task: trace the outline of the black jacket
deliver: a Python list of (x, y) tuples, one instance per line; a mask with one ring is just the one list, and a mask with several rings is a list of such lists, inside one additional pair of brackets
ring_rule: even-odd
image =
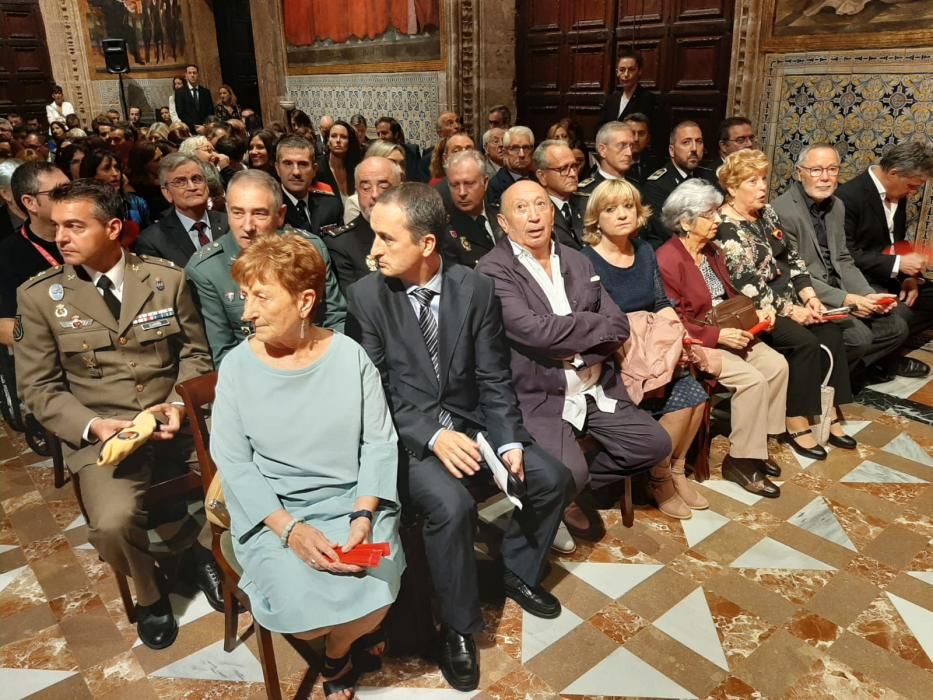
[[(163, 212), (159, 221), (143, 230), (136, 242), (134, 248), (136, 253), (162, 258), (171, 261), (180, 268), (184, 268), (196, 250), (189, 234), (185, 229), (175, 210), (171, 208)], [(209, 210), (208, 217), (211, 229), (209, 234), (212, 240), (217, 240), (229, 231), (227, 215)]]
[(184, 87), (175, 91), (175, 109), (180, 120), (185, 123), (194, 135), (196, 125), (203, 124), (207, 117), (214, 115), (215, 110), (210, 91), (201, 85), (197, 87), (197, 105), (186, 84)]
[[(685, 179), (669, 158), (663, 166), (649, 176), (641, 190), (644, 202), (651, 206), (652, 214), (643, 234), (644, 238), (656, 250), (670, 238), (670, 233), (661, 222), (660, 215), (663, 205), (667, 198)], [(715, 184), (715, 174), (700, 164), (693, 172), (688, 174), (688, 178), (701, 178), (706, 180), (711, 184)]]
[(368, 221), (361, 214), (348, 224), (326, 231), (322, 237), (330, 253), (332, 265), (342, 292), (347, 296), (347, 290), (350, 285), (368, 275), (376, 267), (371, 264), (370, 253), (374, 239), (374, 235)]
[(343, 205), (339, 195), (312, 191), (308, 192), (308, 199), (310, 223), (283, 190), (283, 199), (287, 207), (286, 216), (286, 223), (295, 228), (305, 230), (323, 238), (328, 227), (337, 227), (342, 223), (343, 215)]
[[(486, 228), (479, 225), (476, 220), (452, 206), (448, 210), (450, 221), (445, 236), (441, 242), (441, 248), (445, 255), (445, 260), (461, 264), (471, 268), (475, 266), (481, 257), (490, 251), (495, 245)], [(487, 204), (485, 212), (497, 242), (504, 235), (497, 221), (499, 209)]]
[(657, 96), (639, 84), (621, 115), (618, 114), (622, 96), (622, 90), (617, 90), (609, 94), (604, 104), (602, 116), (600, 122), (600, 126), (610, 121), (622, 121), (629, 115), (635, 113), (642, 113), (648, 118), (650, 131), (654, 134), (658, 128), (657, 122), (659, 115)]

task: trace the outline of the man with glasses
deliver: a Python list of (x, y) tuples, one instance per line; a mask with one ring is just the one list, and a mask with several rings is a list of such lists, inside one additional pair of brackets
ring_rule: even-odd
[(488, 129), (498, 129), (507, 130), (512, 126), (511, 121), (511, 112), (507, 106), (502, 104), (491, 107), (488, 113), (487, 122)]
[(840, 165), (839, 154), (831, 144), (816, 143), (802, 148), (796, 160), (796, 181), (772, 204), (779, 217), (784, 230), (808, 268), (814, 289), (823, 305), (828, 308), (847, 306), (854, 307), (851, 318), (841, 321), (850, 368), (859, 375), (861, 371), (883, 361), (882, 367), (896, 370), (897, 358), (888, 358), (907, 339), (908, 329), (906, 321), (892, 311), (896, 302), (890, 300), (886, 306), (883, 299), (893, 300), (893, 295), (875, 292), (855, 263), (845, 242), (845, 206), (835, 195), (838, 184)]
[[(732, 153), (737, 151), (755, 148), (756, 140), (751, 122), (746, 117), (735, 116), (724, 119), (719, 126), (718, 147), (718, 156), (704, 164), (708, 168), (714, 172), (723, 164), (725, 158)], [(719, 189), (718, 178), (713, 184)]]
[(537, 147), (533, 156), (536, 169), (535, 173), (538, 181), (545, 189), (553, 205), (554, 232), (557, 242), (578, 250), (582, 249), (584, 224), (583, 217), (587, 202), (585, 198), (576, 195), (578, 181), (573, 152), (565, 142), (558, 140), (546, 140)]
[(49, 194), (53, 188), (69, 181), (66, 175), (55, 166), (43, 161), (33, 161), (20, 165), (13, 173), (10, 183), (14, 200), (29, 217), (20, 228), (0, 243), (0, 343), (12, 347), (14, 341), (13, 332), (17, 308), (16, 290), (22, 283), (37, 274), (62, 263), (62, 257), (55, 243), (56, 226), (50, 215), (52, 206)]
[(506, 131), (503, 138), (503, 147), (505, 155), (505, 167), (501, 168), (490, 181), (487, 192), (487, 200), (494, 205), (498, 206), (506, 189), (516, 182), (533, 178), (534, 167), (532, 159), (535, 142), (534, 135), (528, 127), (522, 126), (513, 126)]
[(608, 96), (604, 106), (600, 125), (613, 121), (623, 121), (632, 113), (641, 113), (647, 117), (649, 126), (653, 127), (657, 124), (658, 114), (657, 96), (639, 84), (643, 67), (643, 59), (640, 52), (630, 47), (622, 47), (619, 51), (616, 70), (616, 76), (620, 89), (613, 92)]
[(160, 161), (159, 176), (162, 195), (172, 205), (172, 209), (164, 212), (158, 222), (145, 229), (140, 235), (135, 245), (135, 252), (167, 259), (183, 269), (195, 253), (227, 233), (229, 229), (226, 214), (208, 210), (209, 190), (201, 162), (195, 157), (179, 153), (171, 153)]
[(285, 224), (286, 209), (281, 188), (271, 175), (259, 169), (249, 169), (233, 175), (227, 190), (227, 211), (230, 232), (200, 249), (187, 264), (185, 271), (196, 294), (214, 362), (219, 365), (225, 355), (252, 332), (252, 327), (242, 319), (244, 306), (239, 287), (232, 279), (231, 269), (239, 253), (259, 237), (289, 232), (303, 236), (316, 247), (323, 257), (326, 266), (325, 297), (316, 314), (315, 323), (342, 333), (345, 317), (346, 305), (332, 268), (330, 254), (320, 237)]
[(294, 228), (304, 230), (318, 236), (338, 227), (343, 222), (343, 207), (340, 197), (336, 195), (330, 185), (315, 180), (318, 168), (313, 145), (303, 137), (293, 135), (284, 137), (277, 143), (275, 166), (284, 196), (287, 209), (286, 222)]
[(600, 183), (606, 180), (616, 180), (627, 179), (632, 165), (636, 147), (634, 133), (630, 126), (618, 121), (610, 121), (602, 126), (597, 133), (596, 142), (599, 163), (595, 174), (579, 183), (578, 191), (586, 196), (590, 195)]

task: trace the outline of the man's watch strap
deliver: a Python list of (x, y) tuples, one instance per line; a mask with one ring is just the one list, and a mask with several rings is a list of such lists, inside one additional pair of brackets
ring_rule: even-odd
[(352, 512), (349, 516), (349, 519), (351, 523), (356, 519), (362, 517), (366, 517), (372, 522), (374, 518), (374, 515), (372, 511), (364, 509)]

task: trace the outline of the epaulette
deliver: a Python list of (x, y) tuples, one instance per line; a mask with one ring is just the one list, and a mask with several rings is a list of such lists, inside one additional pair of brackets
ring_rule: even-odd
[(595, 177), (589, 177), (578, 183), (578, 188), (581, 188), (586, 187), (593, 183), (595, 181)]
[(312, 194), (316, 194), (330, 196), (335, 196), (333, 189), (328, 183), (314, 181), (308, 191)]
[(192, 257), (193, 264), (198, 265), (203, 261), (223, 252), (223, 248), (220, 242), (215, 241), (200, 248), (197, 253), (196, 257)]
[(29, 287), (42, 280), (51, 278), (57, 274), (61, 274), (63, 268), (60, 264), (53, 267), (48, 268), (27, 279), (27, 281), (22, 284), (22, 287)]
[(652, 181), (656, 180), (662, 177), (667, 173), (667, 167), (662, 167), (647, 177), (647, 180)]
[(341, 226), (325, 231), (322, 228), (322, 233), (326, 233), (330, 237), (336, 237), (354, 229), (356, 222), (356, 218), (354, 220)]
[(170, 268), (178, 269), (178, 266), (174, 262), (160, 257), (143, 254), (137, 256), (144, 262)]

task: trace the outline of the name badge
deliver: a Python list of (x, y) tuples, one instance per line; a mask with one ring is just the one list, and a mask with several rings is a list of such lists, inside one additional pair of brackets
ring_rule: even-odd
[(142, 330), (146, 331), (170, 325), (170, 321), (167, 319), (158, 320), (146, 322), (140, 324)]

